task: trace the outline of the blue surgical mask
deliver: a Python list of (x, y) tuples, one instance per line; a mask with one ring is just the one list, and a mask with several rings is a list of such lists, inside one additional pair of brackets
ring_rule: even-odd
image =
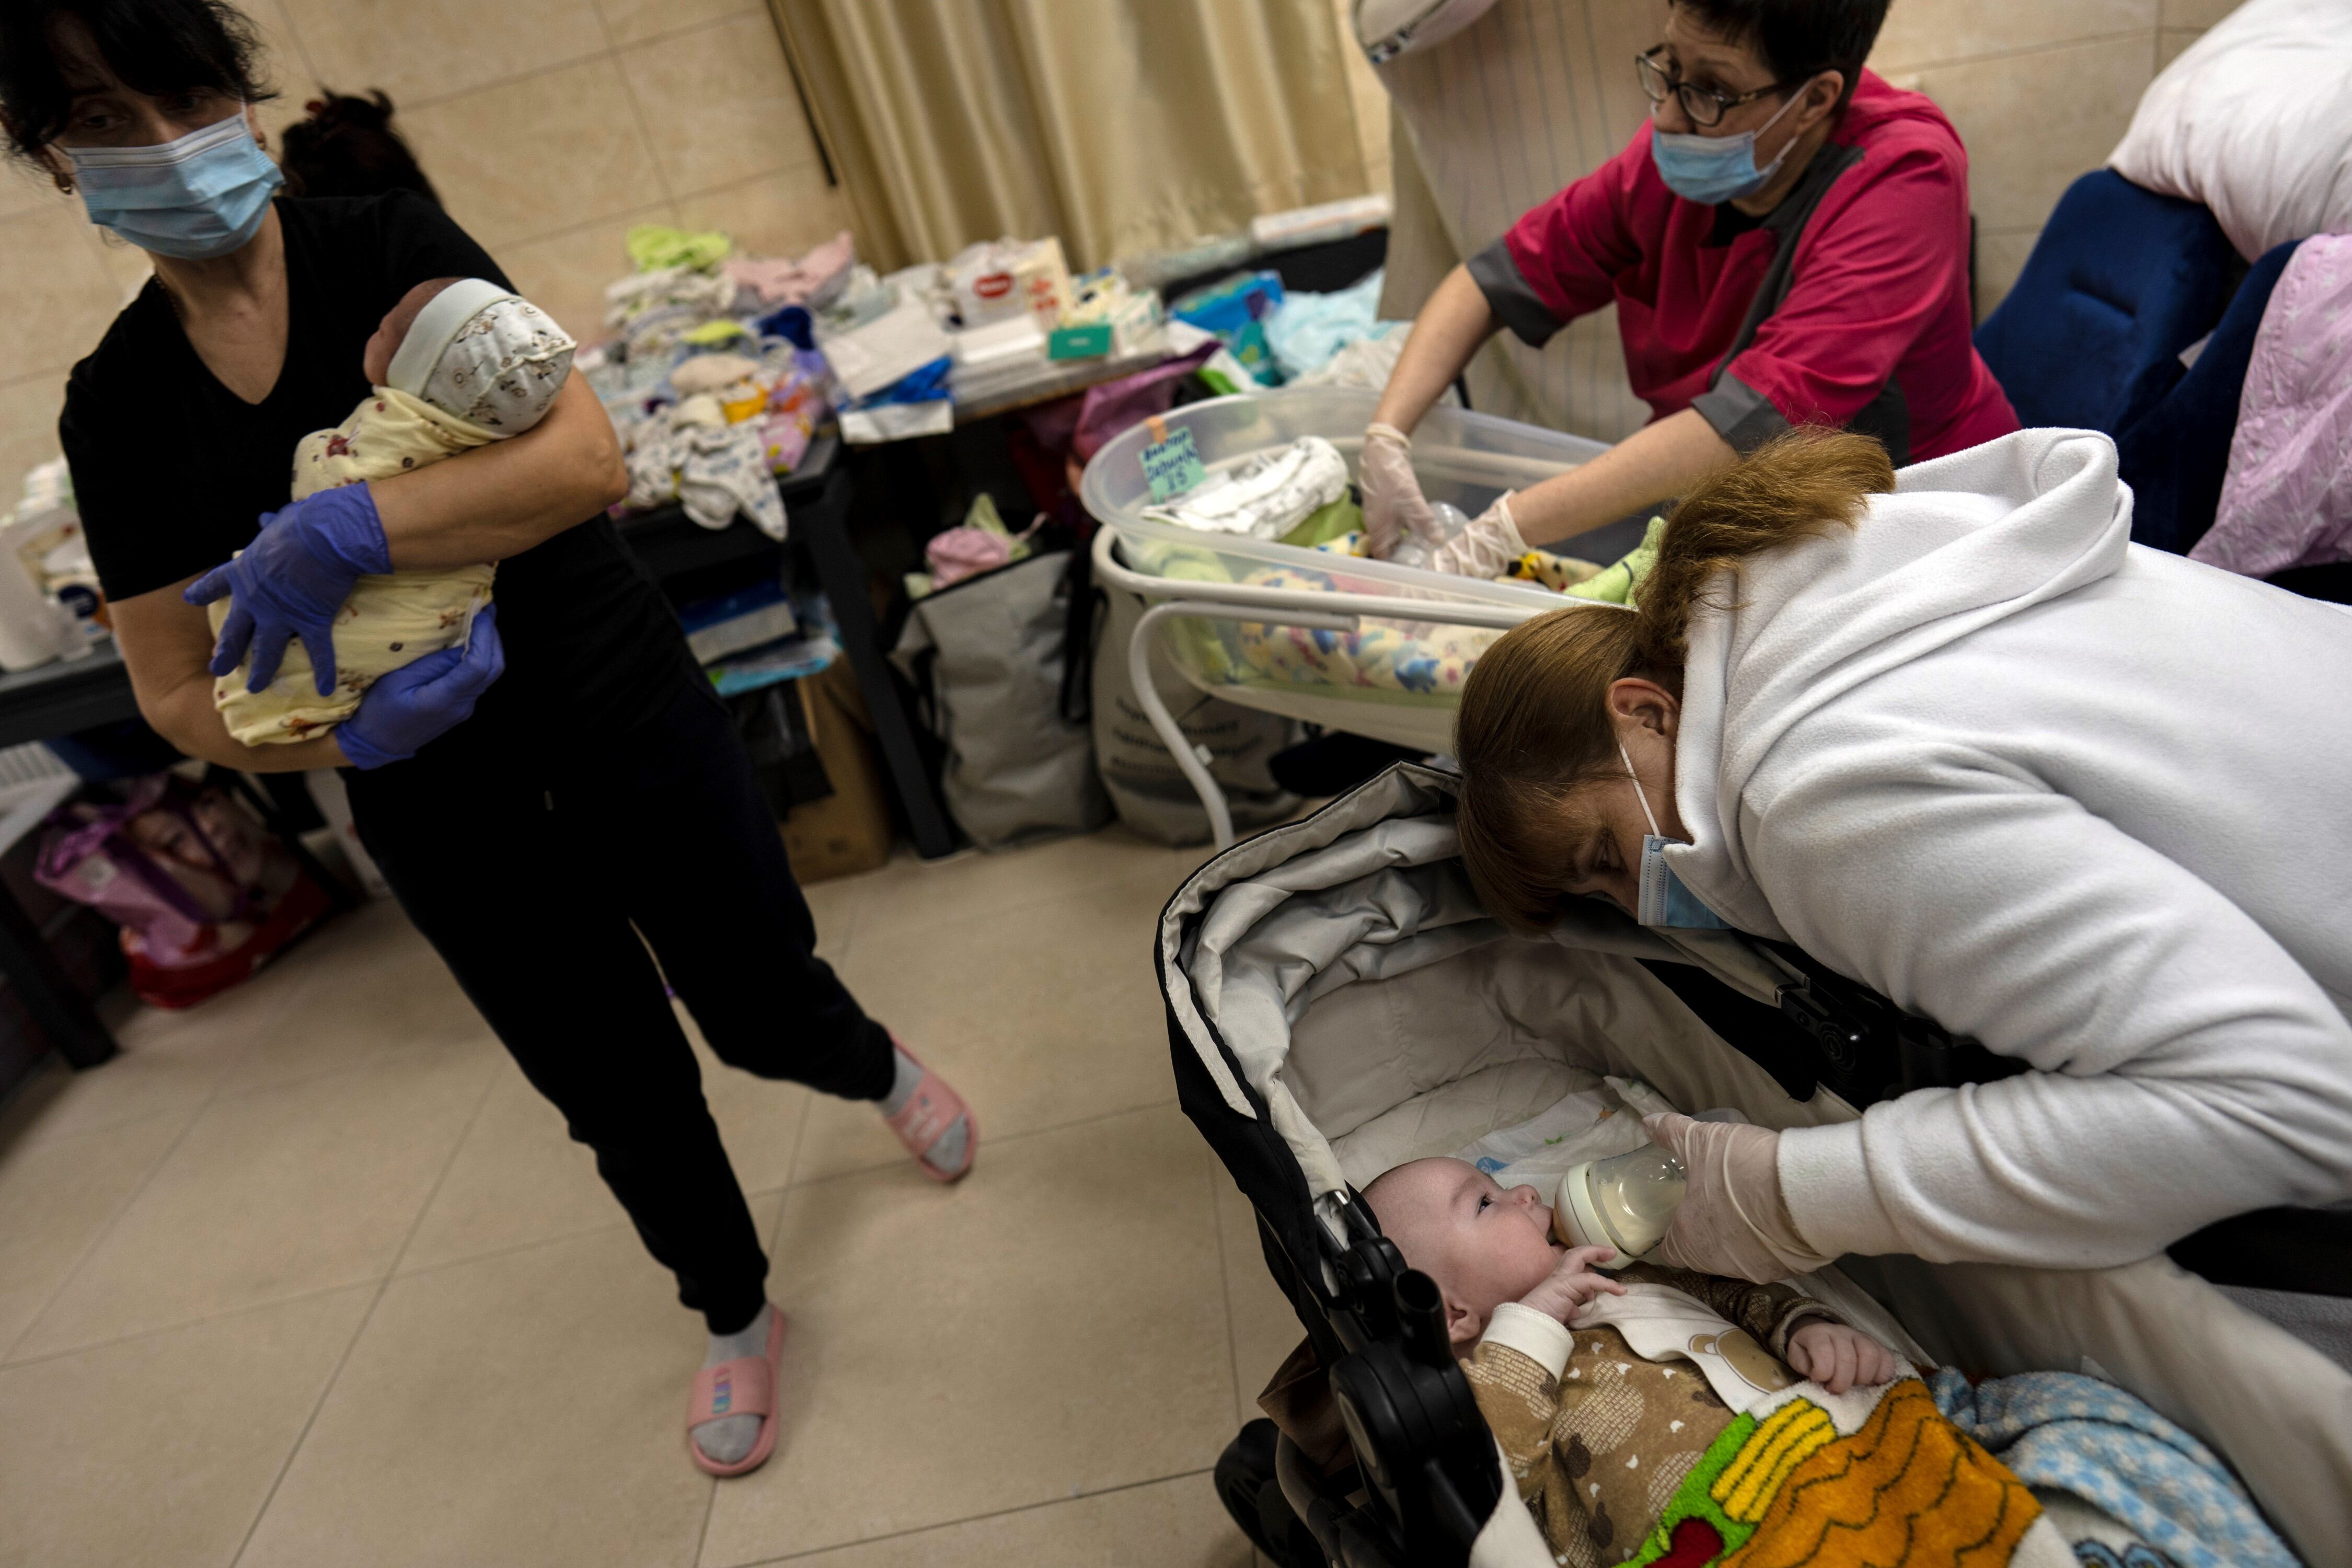
[(1725, 930), (1733, 928), (1684, 886), (1664, 860), (1664, 851), (1678, 842), (1663, 837), (1637, 774), (1621, 741), (1620, 752), (1651, 829), (1643, 841), (1639, 869), (1636, 920), (1642, 926), (1680, 929)]
[(1759, 130), (1718, 137), (1659, 132), (1653, 124), (1653, 158), (1662, 180), (1673, 193), (1696, 204), (1714, 205), (1738, 199), (1760, 190), (1780, 171), (1796, 140), (1792, 138), (1769, 165), (1759, 170), (1754, 161), (1754, 150), (1759, 132), (1768, 130), (1801, 99), (1794, 93)]
[(136, 247), (162, 255), (190, 260), (216, 258), (243, 247), (258, 230), (283, 175), (255, 141), (241, 111), (167, 143), (135, 147), (67, 148), (89, 218)]

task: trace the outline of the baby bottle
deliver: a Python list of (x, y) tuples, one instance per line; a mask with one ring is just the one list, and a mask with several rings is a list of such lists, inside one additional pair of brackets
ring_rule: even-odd
[[(1408, 531), (1388, 558), (1391, 563), (1417, 569), (1424, 569), (1435, 553), (1434, 549), (1418, 535)], [(1459, 509), (1443, 501), (1433, 504), (1432, 509), (1444, 540), (1449, 542), (1459, 534), (1467, 524), (1467, 518)]]
[(1597, 1268), (1612, 1270), (1636, 1259), (1658, 1245), (1685, 1192), (1685, 1170), (1667, 1149), (1653, 1143), (1615, 1157), (1577, 1164), (1563, 1175), (1555, 1204), (1552, 1223), (1554, 1237), (1567, 1247), (1606, 1246), (1615, 1249), (1616, 1256)]

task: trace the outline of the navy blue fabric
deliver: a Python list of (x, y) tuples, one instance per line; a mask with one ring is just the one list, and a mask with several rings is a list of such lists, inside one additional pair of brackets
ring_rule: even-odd
[(2001, 384), (2024, 426), (2093, 428), (2115, 435), (2161, 400), (2184, 373), (2177, 353), (2211, 329), (2223, 310), (2231, 248), (2209, 211), (2199, 204), (2156, 195), (2103, 169), (2074, 181), (2053, 211), (2013, 289), (1974, 334), (1977, 349)]
[(2159, 403), (2117, 435), (2120, 476), (2136, 494), (2132, 534), (2135, 542), (2180, 554), (2191, 549), (2214, 522), (2255, 337), (2273, 290), (2299, 240), (2275, 247), (2252, 265), (2196, 362)]

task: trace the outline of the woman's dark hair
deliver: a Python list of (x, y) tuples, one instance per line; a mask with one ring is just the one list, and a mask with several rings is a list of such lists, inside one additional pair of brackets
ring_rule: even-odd
[(5, 0), (0, 5), (0, 123), (18, 156), (33, 157), (65, 128), (73, 98), (55, 52), (52, 36), (58, 22), (70, 16), (86, 27), (100, 55), (127, 86), (152, 96), (202, 88), (253, 103), (275, 97), (261, 68), (261, 46), (250, 21), (225, 0)]
[(1755, 48), (1780, 83), (1794, 83), (1831, 68), (1841, 72), (1843, 83), (1836, 107), (1842, 110), (1851, 97), (1885, 16), (1889, 0), (1671, 0), (1716, 33), (1735, 43)]
[(393, 102), (380, 89), (362, 97), (330, 93), (305, 103), (308, 118), (284, 128), (280, 163), (290, 194), (299, 196), (369, 196), (394, 190), (411, 190), (441, 205), (438, 196), (402, 135), (392, 126)]

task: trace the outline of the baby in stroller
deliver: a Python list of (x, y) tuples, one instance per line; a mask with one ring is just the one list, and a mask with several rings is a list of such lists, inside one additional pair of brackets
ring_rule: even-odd
[(1503, 1188), (1472, 1163), (1434, 1157), (1397, 1166), (1363, 1193), (1385, 1236), (1441, 1289), (1450, 1339), (1470, 1357), (1465, 1369), (1478, 1405), (1559, 1562), (1580, 1568), (1630, 1560), (1712, 1563), (1758, 1535), (1807, 1535), (1855, 1511), (1874, 1512), (1890, 1489), (1918, 1505), (1886, 1510), (1888, 1527), (1993, 1548), (1980, 1561), (2008, 1562), (2039, 1510), (2021, 1481), (1939, 1415), (1925, 1386), (1891, 1349), (1843, 1321), (1832, 1309), (1786, 1285), (1759, 1285), (1633, 1262), (1612, 1278), (1592, 1268), (1613, 1256), (1607, 1247), (1565, 1247), (1552, 1238), (1551, 1212), (1532, 1187)]

